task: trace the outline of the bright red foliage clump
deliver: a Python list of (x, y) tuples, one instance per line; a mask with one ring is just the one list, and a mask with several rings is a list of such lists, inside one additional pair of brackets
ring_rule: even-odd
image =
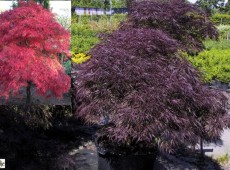
[(66, 75), (62, 66), (59, 61), (58, 54), (62, 53), (69, 56), (70, 34), (55, 20), (54, 16), (50, 11), (43, 8), (42, 6), (32, 2), (28, 3), (24, 2), (20, 2), (19, 7), (0, 14), (0, 92), (0, 96), (4, 96), (8, 100), (10, 92), (13, 95), (18, 94), (20, 87), (27, 86), (28, 82), (32, 82), (35, 86), (38, 94), (45, 96), (47, 91), (49, 91), (57, 97), (60, 97), (70, 89), (70, 77)]

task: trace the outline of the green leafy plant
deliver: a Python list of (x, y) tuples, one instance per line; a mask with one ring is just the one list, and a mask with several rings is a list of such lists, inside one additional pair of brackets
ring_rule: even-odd
[(230, 15), (229, 14), (215, 13), (216, 14), (212, 15), (210, 19), (212, 20), (210, 21), (212, 21), (216, 24), (221, 25), (219, 24), (229, 25), (230, 23)]
[(75, 64), (80, 64), (88, 60), (89, 58), (90, 60), (90, 56), (88, 56), (83, 53), (80, 53), (76, 54), (72, 54), (72, 59), (71, 57), (72, 62), (77, 63)]
[(219, 38), (222, 40), (229, 40), (230, 38), (230, 25), (220, 25), (218, 26), (217, 27), (217, 28), (219, 32)]
[(216, 159), (218, 163), (223, 164), (227, 164), (229, 161), (230, 157), (228, 153), (225, 154), (221, 156)]
[(99, 38), (98, 38), (101, 33), (110, 33), (118, 28), (120, 23), (126, 19), (126, 15), (122, 14), (119, 14), (113, 15), (110, 19), (109, 16), (102, 15), (104, 16), (90, 16), (84, 15), (80, 17), (78, 15), (78, 17), (74, 14), (72, 19), (71, 36), (72, 34), (71, 41), (71, 51), (75, 53), (87, 53), (95, 44), (99, 42)]
[(187, 56), (193, 65), (198, 68), (201, 72), (203, 76), (205, 82), (209, 82), (212, 80), (217, 80), (223, 82), (229, 82), (230, 80), (230, 49), (222, 49), (224, 50), (213, 48), (208, 51), (209, 50), (205, 50), (201, 52), (196, 56)]
[(221, 50), (228, 49), (230, 48), (230, 44), (229, 40), (224, 39), (226, 40), (215, 41), (211, 40), (207, 40), (203, 42), (205, 46), (205, 47), (206, 50), (210, 50), (214, 48), (215, 49)]

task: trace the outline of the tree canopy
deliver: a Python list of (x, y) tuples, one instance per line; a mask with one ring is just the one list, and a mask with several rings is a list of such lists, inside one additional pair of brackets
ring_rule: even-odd
[(145, 1), (132, 4), (127, 19), (118, 30), (107, 36), (103, 36), (102, 42), (93, 47), (90, 52), (91, 58), (89, 61), (80, 65), (76, 73), (75, 89), (76, 105), (76, 115), (84, 119), (88, 122), (101, 123), (105, 122), (108, 124), (99, 131), (109, 139), (109, 143), (114, 143), (118, 146), (138, 147), (157, 146), (161, 151), (172, 152), (182, 145), (195, 145), (202, 138), (209, 140), (216, 140), (220, 138), (221, 131), (227, 126), (227, 116), (225, 108), (227, 100), (222, 94), (205, 86), (199, 77), (199, 73), (185, 58), (180, 51), (198, 51), (202, 50), (202, 44), (201, 40), (207, 37), (217, 38), (217, 30), (211, 23), (203, 12), (195, 6), (182, 0), (173, 0), (169, 2), (163, 2), (159, 0), (153, 1)]
[(223, 8), (225, 0), (197, 0), (196, 3), (196, 4), (208, 13), (211, 14), (211, 13), (214, 9), (218, 9)]
[(20, 2), (19, 7), (13, 9), (0, 14), (0, 24), (1, 22), (0, 31), (0, 95), (7, 99), (11, 93), (13, 95), (18, 94), (21, 87), (26, 86), (30, 83), (34, 84), (38, 94), (46, 96), (48, 91), (58, 97), (60, 97), (70, 89), (70, 77), (66, 75), (62, 66), (59, 61), (58, 54), (62, 53), (69, 56), (70, 38), (70, 34), (56, 21), (54, 16), (50, 11), (46, 10), (42, 6), (32, 2), (27, 3), (25, 2)]

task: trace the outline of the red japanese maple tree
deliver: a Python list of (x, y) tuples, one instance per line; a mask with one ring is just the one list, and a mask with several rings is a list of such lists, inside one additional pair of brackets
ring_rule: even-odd
[(14, 95), (18, 94), (21, 87), (26, 86), (27, 88), (27, 96), (30, 95), (30, 88), (31, 84), (35, 84), (37, 95), (47, 96), (48, 92), (57, 97), (60, 97), (70, 89), (70, 77), (66, 75), (58, 57), (60, 53), (70, 56), (69, 51), (70, 39), (70, 35), (55, 19), (54, 15), (48, 10), (39, 5), (34, 2), (24, 2), (20, 1), (18, 7), (12, 10), (7, 11), (0, 14), (0, 89), (0, 96), (4, 97), (8, 99), (10, 95)]

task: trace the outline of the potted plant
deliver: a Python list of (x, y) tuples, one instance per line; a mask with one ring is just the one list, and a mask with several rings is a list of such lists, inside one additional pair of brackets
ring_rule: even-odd
[(204, 13), (191, 4), (183, 1), (178, 0), (169, 2), (151, 1), (145, 1), (132, 4), (129, 10), (128, 18), (121, 26), (118, 30), (109, 35), (103, 37), (102, 41), (90, 50), (91, 59), (87, 62), (79, 66), (76, 75), (75, 87), (76, 115), (84, 119), (88, 122), (99, 123), (105, 124), (98, 132), (98, 136), (96, 143), (98, 147), (99, 157), (99, 170), (118, 169), (134, 169), (153, 169), (154, 165), (154, 159), (158, 150), (162, 152), (170, 153), (174, 152), (181, 146), (195, 145), (199, 142), (200, 138), (207, 140), (216, 140), (220, 137), (220, 133), (227, 124), (227, 114), (225, 108), (227, 99), (218, 91), (212, 90), (204, 85), (200, 77), (200, 73), (195, 69), (192, 66), (184, 56), (182, 52), (196, 53), (202, 49), (202, 39), (208, 37), (213, 38), (217, 38), (217, 32), (215, 28), (208, 19)]

